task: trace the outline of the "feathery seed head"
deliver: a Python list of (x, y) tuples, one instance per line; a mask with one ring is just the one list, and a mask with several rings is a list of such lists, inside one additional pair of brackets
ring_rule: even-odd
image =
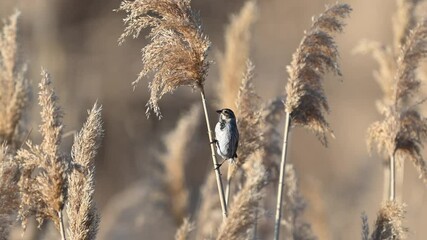
[(95, 170), (94, 161), (103, 136), (103, 132), (101, 114), (102, 107), (95, 103), (92, 109), (88, 113), (88, 117), (86, 122), (75, 138), (71, 154), (73, 167), (68, 176), (68, 193), (67, 212), (69, 225), (68, 234), (71, 240), (88, 240), (95, 239), (98, 230), (99, 218), (94, 201), (95, 181)]
[(397, 6), (397, 10), (392, 20), (393, 32), (394, 38), (393, 36), (394, 44), (393, 42), (394, 49), (396, 53), (400, 50), (401, 46), (405, 44), (406, 36), (408, 36), (409, 32), (414, 26), (416, 24), (417, 20), (415, 16), (415, 11), (418, 4), (421, 0), (397, 0), (396, 2)]
[(50, 155), (59, 157), (60, 153), (59, 147), (61, 143), (63, 126), (62, 123), (62, 110), (58, 107), (57, 102), (58, 99), (54, 91), (51, 87), (51, 83), (52, 85), (50, 74), (43, 69), (42, 70), (42, 79), (39, 85), (39, 104), (42, 108), (41, 113), (42, 124), (39, 126), (43, 139), (41, 146), (45, 152), (50, 154)]
[[(266, 172), (264, 167), (260, 161), (247, 161), (251, 163), (250, 171), (247, 172), (247, 180), (241, 190), (234, 198), (230, 205), (229, 215), (226, 220), (220, 226), (217, 239), (226, 239), (230, 240), (247, 239), (247, 230), (253, 225), (256, 220), (256, 213), (258, 210), (260, 201), (264, 196), (261, 189), (265, 186), (266, 180)], [(259, 158), (262, 156), (254, 153), (253, 158)]]
[(177, 231), (175, 235), (175, 240), (185, 240), (190, 239), (189, 236), (191, 231), (193, 231), (195, 227), (194, 224), (195, 223), (190, 222), (189, 218), (185, 218), (183, 222)]
[(0, 239), (3, 239), (2, 236), (8, 236), (10, 228), (15, 220), (15, 214), (19, 206), (19, 192), (17, 184), (19, 177), (19, 166), (13, 158), (6, 144), (2, 144), (0, 147)]
[(419, 91), (420, 81), (417, 77), (416, 70), (419, 65), (421, 60), (427, 56), (427, 21), (423, 21), (415, 26), (409, 33), (398, 57), (397, 62), (397, 71), (395, 75), (395, 80), (397, 84), (395, 90), (394, 103), (398, 108), (397, 104), (404, 104)]
[(368, 131), (368, 145), (372, 148), (375, 143), (379, 152), (389, 157), (395, 155), (400, 158), (411, 160), (417, 169), (422, 179), (427, 183), (427, 168), (420, 151), (427, 136), (427, 119), (422, 116), (418, 110), (418, 106), (424, 101), (420, 101), (416, 98), (420, 85), (420, 81), (417, 77), (416, 70), (421, 60), (427, 56), (427, 22), (423, 21), (411, 30), (401, 50), (396, 62), (397, 69), (394, 77), (395, 83), (392, 101), (389, 105), (384, 104), (383, 111), (384, 120), (372, 124)]
[(29, 96), (29, 83), (25, 76), (27, 71), (26, 65), (22, 63), (18, 52), (17, 33), (17, 26), (20, 13), (17, 11), (5, 22), (5, 26), (0, 31), (0, 117), (0, 142), (5, 141), (14, 148), (18, 147), (22, 143), (19, 143), (22, 132), (20, 132), (18, 127), (20, 119), (21, 119), (23, 110), (27, 104)]
[(291, 64), (287, 69), (289, 74), (289, 78), (286, 88), (287, 97), (286, 102), (286, 111), (291, 114), (292, 122), (297, 125), (301, 125), (308, 128), (316, 133), (323, 144), (327, 144), (326, 133), (331, 132), (329, 125), (324, 117), (324, 112), (329, 112), (329, 107), (325, 93), (322, 84), (324, 74), (329, 71), (341, 76), (340, 69), (338, 63), (339, 56), (337, 47), (332, 35), (338, 32), (342, 32), (344, 25), (342, 19), (348, 16), (352, 9), (346, 4), (336, 4), (326, 8), (324, 13), (317, 17), (313, 18), (313, 23), (309, 31), (305, 32), (304, 36), (297, 50), (294, 54)]
[(286, 239), (297, 239), (312, 240), (316, 240), (312, 232), (310, 224), (306, 223), (303, 219), (303, 214), (306, 208), (306, 203), (300, 192), (299, 193), (298, 181), (295, 170), (292, 164), (287, 164), (286, 168), (285, 179), (285, 184), (284, 219), (284, 223), (286, 230)]
[(257, 5), (256, 1), (250, 0), (246, 2), (237, 15), (232, 15), (230, 23), (227, 26), (225, 32), (225, 48), (223, 53), (218, 53), (217, 55), (220, 78), (220, 81), (218, 85), (218, 97), (220, 101), (219, 106), (227, 106), (234, 107), (236, 103), (235, 103), (238, 93), (242, 75), (245, 71), (250, 48), (251, 33), (250, 29), (257, 19)]
[(370, 54), (377, 62), (380, 68), (374, 72), (374, 77), (381, 89), (384, 94), (383, 99), (377, 102), (377, 108), (379, 112), (382, 112), (385, 107), (392, 104), (394, 99), (394, 72), (396, 68), (396, 62), (394, 58), (394, 53), (391, 47), (388, 46), (375, 41), (363, 40), (357, 47), (354, 51), (355, 53)]
[(370, 239), (379, 240), (394, 239), (398, 240), (402, 240), (406, 238), (406, 234), (407, 230), (402, 224), (404, 218), (405, 210), (404, 211), (405, 206), (393, 201), (387, 201), (383, 206), (378, 213), (377, 219), (375, 224), (375, 228)]
[(18, 184), (21, 194), (21, 202), (19, 215), (25, 228), (27, 218), (31, 215), (35, 215), (40, 224), (45, 219), (51, 219), (59, 229), (59, 221), (58, 212), (62, 210), (65, 202), (67, 185), (66, 173), (68, 166), (68, 161), (65, 155), (60, 152), (59, 147), (62, 136), (62, 115), (60, 109), (57, 105), (57, 99), (52, 88), (50, 86), (51, 83), (49, 75), (46, 71), (42, 70), (42, 79), (39, 85), (39, 103), (41, 107), (41, 115), (42, 123), (39, 128), (43, 138), (41, 145), (35, 145), (28, 141), (27, 143), (28, 149), (22, 148), (18, 150), (16, 158), (20, 163), (22, 175)]
[(239, 131), (239, 143), (237, 163), (238, 165), (242, 165), (247, 158), (261, 148), (263, 139), (261, 127), (261, 114), (260, 110), (261, 100), (255, 90), (253, 83), (253, 75), (254, 65), (249, 61), (247, 61), (246, 72), (243, 76), (236, 100), (237, 110), (237, 120)]
[(369, 227), (368, 218), (366, 214), (366, 213), (363, 212), (361, 216), (362, 224), (362, 233), (361, 231), (362, 240), (369, 240)]
[(161, 116), (158, 102), (165, 93), (172, 92), (180, 86), (186, 85), (203, 91), (203, 87), (209, 63), (206, 59), (208, 49), (210, 45), (210, 41), (202, 32), (201, 25), (198, 17), (192, 10), (190, 6), (190, 0), (137, 0), (132, 2), (124, 0), (121, 4), (118, 10), (124, 11), (129, 15), (123, 20), (126, 26), (124, 32), (118, 41), (122, 44), (125, 38), (131, 36), (136, 39), (142, 29), (149, 28), (151, 33), (148, 36), (151, 42), (142, 49), (142, 56), (143, 68), (135, 82), (133, 82), (134, 87), (145, 76), (150, 72), (154, 72), (154, 77), (148, 86), (151, 92), (151, 96), (147, 106), (147, 115), (149, 115), (149, 109), (154, 110), (157, 116)]
[(191, 151), (191, 146), (194, 140), (197, 129), (200, 123), (201, 109), (198, 104), (194, 104), (191, 109), (181, 117), (174, 130), (167, 135), (163, 140), (166, 147), (167, 152), (161, 155), (160, 158), (165, 170), (164, 176), (162, 180), (165, 184), (166, 191), (170, 199), (169, 205), (172, 215), (177, 223), (180, 223), (185, 216), (188, 209), (189, 192), (186, 185), (185, 172), (185, 167)]

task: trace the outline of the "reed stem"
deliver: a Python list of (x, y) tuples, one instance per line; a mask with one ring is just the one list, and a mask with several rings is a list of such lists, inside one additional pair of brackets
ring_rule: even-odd
[(231, 182), (232, 178), (231, 173), (232, 175), (233, 166), (231, 162), (229, 162), (228, 165), (227, 180), (225, 194), (225, 199), (227, 207), (229, 204), (230, 195), (231, 187)]
[(390, 192), (389, 199), (390, 201), (394, 201), (395, 199), (396, 193), (395, 195), (396, 183), (395, 179), (396, 171), (395, 173), (396, 168), (395, 163), (395, 153), (393, 153), (390, 158)]
[(388, 161), (385, 161), (383, 167), (383, 195), (382, 199), (385, 203), (389, 198), (390, 194), (390, 161), (388, 158)]
[(201, 88), (201, 95), (203, 108), (207, 126), (209, 140), (213, 164), (214, 166), (217, 183), (220, 201), (223, 215), (223, 218), (224, 222), (227, 217), (227, 207), (224, 195), (224, 191), (222, 181), (221, 175), (220, 168), (217, 167), (218, 163), (215, 152), (214, 141), (212, 134), (212, 132), (210, 126), (209, 117), (207, 109), (206, 99), (205, 94), (203, 88)]
[(285, 170), (286, 164), (287, 146), (289, 134), (290, 120), (290, 113), (286, 112), (285, 121), (284, 136), (281, 160), (280, 171), (278, 190), (275, 221), (274, 236), (274, 240), (279, 240), (282, 211), (282, 205), (284, 188)]
[(66, 240), (66, 236), (65, 231), (63, 217), (61, 209), (59, 212), (58, 210), (58, 214), (60, 229), (61, 239), (64, 240)]

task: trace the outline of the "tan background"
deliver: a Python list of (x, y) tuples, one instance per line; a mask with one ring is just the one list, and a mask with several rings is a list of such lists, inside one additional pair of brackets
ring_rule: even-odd
[[(159, 121), (153, 117), (147, 120), (145, 116), (145, 104), (148, 99), (147, 81), (141, 83), (133, 93), (130, 85), (141, 68), (140, 51), (145, 39), (130, 40), (123, 46), (117, 47), (117, 40), (123, 29), (121, 18), (125, 15), (111, 11), (119, 6), (119, 0), (1, 0), (0, 5), (0, 17), (7, 18), (16, 7), (22, 11), (21, 35), (24, 56), (28, 60), (31, 79), (35, 85), (40, 79), (41, 65), (52, 73), (54, 84), (65, 112), (66, 132), (79, 129), (86, 115), (86, 110), (97, 100), (102, 104), (106, 133), (101, 151), (97, 160), (97, 177), (96, 200), (101, 210), (102, 222), (109, 220), (103, 214), (110, 199), (122, 190), (144, 176), (150, 177), (150, 166), (155, 164), (156, 154), (164, 149), (160, 144), (163, 135), (172, 129), (179, 116), (199, 100), (199, 95), (186, 88), (178, 90), (174, 96), (167, 95), (159, 102), (165, 119)], [(343, 76), (341, 82), (334, 77), (327, 77), (326, 89), (331, 107), (329, 119), (336, 136), (327, 149), (323, 148), (313, 135), (301, 129), (293, 130), (289, 158), (296, 166), (303, 194), (308, 202), (307, 217), (319, 239), (360, 239), (360, 213), (366, 211), (371, 226), (382, 198), (382, 175), (381, 162), (377, 155), (369, 156), (365, 141), (367, 128), (374, 121), (380, 119), (373, 102), (382, 95), (371, 73), (378, 66), (369, 56), (355, 55), (351, 52), (363, 38), (391, 43), (391, 17), (395, 10), (395, 2), (388, 0), (348, 0), (354, 10), (343, 34), (337, 38), (340, 51)], [(335, 1), (291, 0), (259, 0), (259, 19), (254, 28), (251, 54), (255, 67), (256, 89), (265, 100), (283, 94), (287, 76), (285, 69), (305, 30), (309, 26), (312, 16), (324, 11), (324, 5)], [(408, 205), (405, 225), (410, 228), (409, 239), (426, 239), (427, 230), (424, 226), (427, 218), (426, 189), (418, 179), (412, 165), (406, 164), (403, 200)], [(200, 12), (205, 31), (212, 41), (211, 59), (215, 51), (223, 49), (223, 31), (231, 13), (238, 11), (244, 1), (238, 0), (193, 0), (192, 6)], [(199, 144), (189, 165), (190, 174), (187, 178), (193, 198), (193, 202), (197, 201), (198, 189), (210, 164), (207, 144)], [(206, 87), (209, 99), (215, 98), (214, 87), (218, 75), (217, 67), (214, 63), (210, 69)], [(33, 102), (29, 119), (35, 129), (38, 123), (38, 108)], [(206, 142), (204, 126), (201, 126), (197, 141)], [(34, 130), (31, 138), (38, 139), (38, 134)], [(101, 232), (106, 231), (101, 223)]]

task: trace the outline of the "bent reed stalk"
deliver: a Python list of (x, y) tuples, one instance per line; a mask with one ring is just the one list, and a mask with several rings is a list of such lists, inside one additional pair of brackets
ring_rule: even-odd
[(390, 158), (390, 165), (389, 163), (390, 168), (389, 185), (390, 183), (389, 190), (389, 199), (390, 201), (394, 201), (396, 196), (396, 176), (395, 178), (396, 172), (396, 164), (395, 153), (393, 153)]
[(66, 235), (64, 226), (64, 222), (62, 212), (62, 210), (59, 210), (58, 213), (59, 222), (60, 230), (61, 239), (64, 240), (66, 240)]
[(326, 73), (331, 72), (341, 77), (341, 73), (338, 61), (339, 55), (336, 43), (333, 37), (333, 34), (342, 32), (344, 27), (342, 20), (348, 16), (352, 9), (349, 5), (337, 3), (331, 6), (327, 6), (326, 9), (320, 16), (313, 18), (312, 26), (304, 35), (297, 50), (293, 55), (291, 64), (287, 69), (289, 76), (286, 88), (287, 97), (285, 105), (286, 119), (280, 171), (276, 209), (274, 239), (279, 240), (281, 219), (285, 170), (286, 166), (286, 156), (290, 125), (295, 126), (302, 126), (314, 132), (325, 147), (327, 143), (326, 133), (330, 133), (333, 137), (332, 131), (323, 114), (328, 113), (329, 107), (326, 95), (322, 84)]
[(290, 119), (290, 115), (287, 111), (286, 113), (285, 120), (285, 124), (282, 153), (281, 159), (280, 172), (279, 181), (278, 192), (276, 209), (275, 220), (274, 235), (274, 239), (279, 239), (280, 231), (280, 226), (282, 214), (282, 209), (283, 203), (282, 205), (285, 180), (284, 182), (285, 177), (286, 159), (289, 133)]
[(218, 166), (218, 163), (215, 152), (214, 140), (212, 135), (212, 131), (210, 125), (209, 117), (207, 109), (206, 99), (205, 94), (203, 88), (200, 89), (202, 102), (205, 118), (207, 126), (209, 140), (210, 142), (210, 147), (216, 178), (221, 206), (224, 221), (227, 217), (227, 206), (225, 198), (224, 193), (223, 185), (221, 175), (220, 168), (215, 166)]

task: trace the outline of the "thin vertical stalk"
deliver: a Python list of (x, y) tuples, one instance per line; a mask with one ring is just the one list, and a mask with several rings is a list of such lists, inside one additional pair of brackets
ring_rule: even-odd
[(217, 183), (220, 201), (223, 215), (223, 218), (224, 222), (227, 217), (227, 207), (224, 195), (224, 191), (222, 181), (221, 175), (220, 168), (216, 167), (218, 166), (218, 162), (216, 158), (214, 143), (210, 126), (209, 117), (207, 109), (206, 99), (203, 88), (201, 88), (201, 93), (202, 103), (204, 111), (207, 127), (210, 144), (211, 153), (212, 157), (213, 164), (214, 166)]
[(283, 204), (282, 203), (283, 199), (284, 185), (285, 174), (286, 160), (289, 131), (290, 123), (290, 113), (286, 112), (285, 121), (284, 137), (283, 144), (281, 160), (280, 171), (278, 190), (275, 221), (274, 236), (274, 240), (279, 240), (282, 212), (282, 208)]
[(394, 202), (396, 193), (395, 195), (396, 184), (395, 177), (396, 173), (395, 172), (396, 168), (395, 157), (395, 153), (393, 153), (390, 158), (390, 191), (389, 200)]
[(228, 165), (227, 180), (226, 184), (225, 197), (226, 204), (228, 207), (229, 203), (231, 187), (231, 182), (232, 178), (231, 173), (232, 175), (232, 170), (233, 166), (231, 162), (229, 162)]
[(60, 229), (61, 239), (64, 240), (66, 240), (66, 236), (65, 231), (63, 217), (61, 209), (59, 212), (58, 210), (58, 214)]
[(257, 229), (258, 231), (258, 204), (257, 207), (255, 210), (254, 226), (253, 227), (253, 238), (251, 239), (256, 240), (258, 239), (257, 237), (258, 233)]
[(389, 198), (390, 194), (390, 161), (388, 158), (388, 161), (384, 163), (383, 170), (383, 198), (382, 198), (385, 203)]

